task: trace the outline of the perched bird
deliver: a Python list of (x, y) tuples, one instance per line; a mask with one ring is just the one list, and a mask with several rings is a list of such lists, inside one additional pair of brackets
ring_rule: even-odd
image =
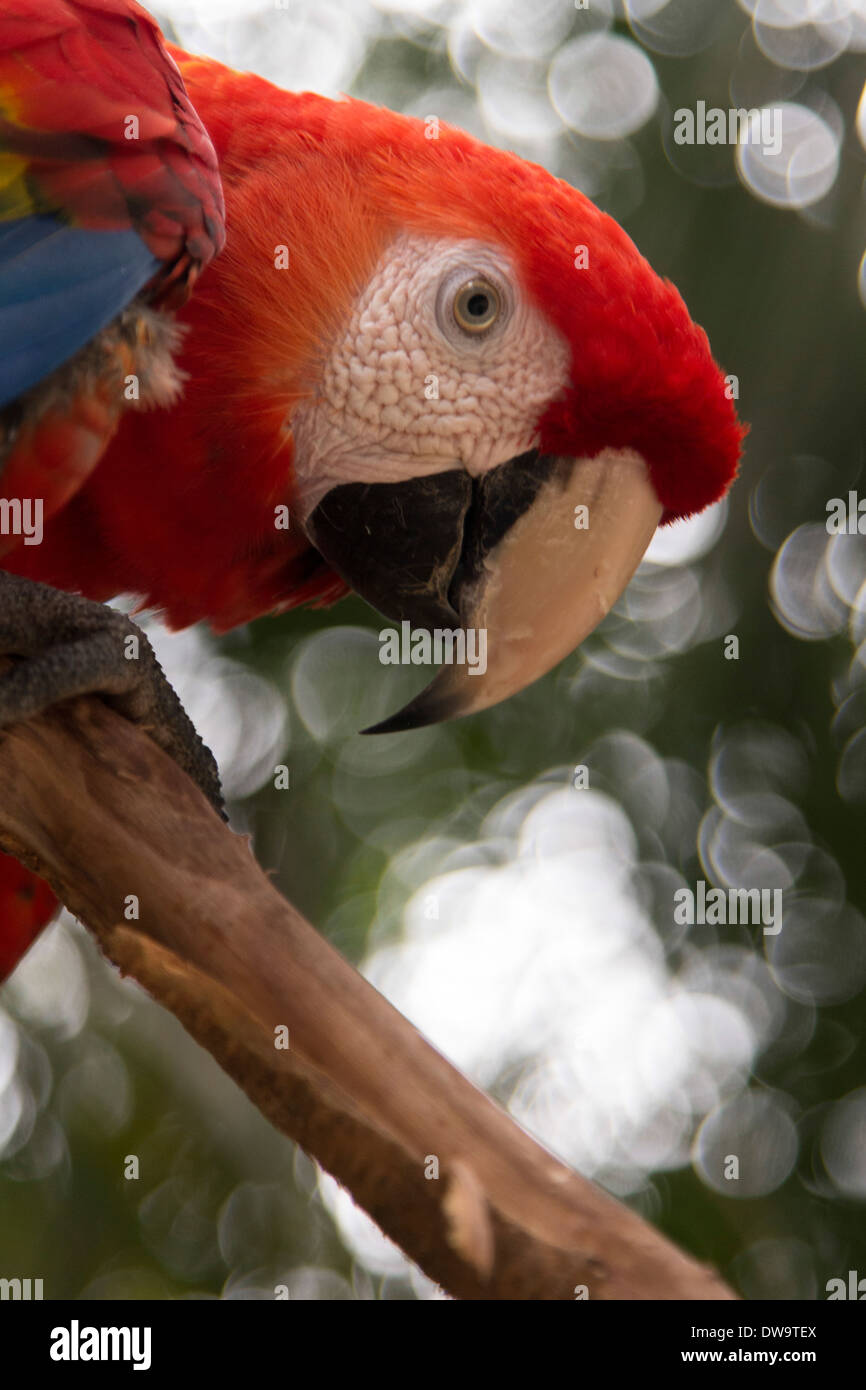
[[(409, 119), (358, 101), (288, 93), (257, 77), (163, 46), (153, 21), (131, 0), (5, 0), (0, 26), (0, 486), (7, 520), (44, 501), (44, 534), (0, 534), (0, 651), (20, 659), (0, 680), (0, 727), (76, 692), (99, 691), (148, 728), (218, 803), (215, 769), (154, 662), (122, 663), (118, 651), (132, 624), (100, 605), (125, 591), (179, 626), (207, 619), (218, 632), (300, 603), (329, 603), (351, 590), (412, 629), (485, 633), (486, 671), (445, 664), (425, 691), (379, 729), (407, 728), (480, 710), (512, 695), (551, 668), (591, 631), (626, 586), (658, 524), (696, 513), (722, 496), (735, 475), (743, 435), (723, 375), (676, 289), (656, 274), (620, 227), (575, 189), (538, 167), (445, 126)], [(47, 889), (7, 858), (0, 869), (0, 973), (8, 972), (52, 909)]]

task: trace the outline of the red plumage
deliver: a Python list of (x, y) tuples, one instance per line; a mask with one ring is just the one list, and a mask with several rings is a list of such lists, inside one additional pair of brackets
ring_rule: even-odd
[[(692, 322), (677, 289), (657, 276), (622, 230), (578, 192), (539, 168), (443, 126), (436, 141), (427, 140), (423, 123), (361, 103), (285, 93), (265, 81), (174, 50), (190, 98), (166, 78), (177, 123), (166, 135), (157, 106), (146, 130), (159, 162), (107, 163), (115, 179), (104, 186), (71, 169), (67, 179), (48, 159), (38, 166), (45, 189), (59, 190), (80, 216), (115, 216), (118, 201), (144, 191), (150, 211), (140, 221), (155, 246), (171, 244), (191, 200), (201, 211), (184, 225), (188, 248), (210, 235), (208, 203), (197, 181), (211, 170), (186, 117), (193, 103), (217, 148), (229, 226), (226, 248), (178, 315), (187, 330), (176, 360), (187, 379), (183, 396), (171, 409), (125, 415), (100, 461), (52, 518), (41, 547), (21, 547), (3, 559), (7, 569), (102, 600), (130, 590), (179, 626), (206, 618), (219, 630), (300, 602), (331, 602), (347, 589), (298, 530), (275, 532), (272, 516), (277, 503), (293, 504), (291, 414), (297, 403), (314, 393), (320, 359), (391, 240), (402, 230), (492, 242), (509, 253), (525, 290), (571, 346), (570, 383), (537, 424), (541, 450), (590, 457), (606, 447), (633, 447), (645, 457), (666, 520), (690, 514), (722, 496), (735, 474), (743, 433), (703, 331)], [(57, 22), (71, 10), (92, 12), (109, 49), (119, 16), (132, 8), (135, 21), (108, 64), (106, 105), (82, 106), (90, 57), (80, 55), (82, 84), (45, 113), (43, 129), (70, 131), (76, 116), (90, 135), (104, 130), (126, 103), (111, 85), (135, 62), (160, 50), (155, 28), (143, 13), (119, 0), (75, 6), (57, 1), (44, 7), (46, 54), (58, 40)], [(303, 249), (290, 274), (274, 275), (274, 251), (280, 244)], [(14, 21), (0, 47), (0, 88), (15, 42)], [(590, 265), (576, 270), (575, 249), (587, 246)], [(166, 170), (178, 175), (165, 202)]]
[(8, 855), (0, 853), (0, 983), (11, 972), (31, 943), (57, 910), (57, 902), (47, 885)]
[(74, 225), (92, 228), (135, 227), (163, 265), (158, 290), (179, 302), (198, 271), (222, 245), (224, 239), (222, 198), (214, 150), (187, 96), (181, 78), (153, 18), (133, 0), (6, 0), (0, 20), (0, 151), (25, 161), (23, 177), (0, 187), (0, 219), (56, 213)]
[[(742, 432), (703, 331), (692, 322), (676, 288), (659, 278), (619, 226), (576, 190), (535, 166), (443, 126), (438, 142), (425, 139), (423, 123), (362, 103), (286, 93), (259, 78), (177, 52), (188, 90), (208, 128), (220, 159), (229, 231), (226, 249), (179, 317), (190, 329), (178, 360), (188, 378), (183, 399), (169, 412), (127, 417), (91, 480), (49, 527), (42, 547), (14, 555), (10, 569), (104, 599), (123, 589), (139, 593), (178, 626), (205, 618), (222, 630), (278, 608), (313, 599), (329, 601), (346, 591), (298, 533), (274, 535), (273, 505), (292, 501), (292, 440), (286, 424), (294, 404), (314, 388), (316, 361), (385, 248), (401, 228), (495, 241), (510, 251), (529, 291), (572, 346), (571, 384), (539, 423), (541, 447), (575, 455), (596, 453), (603, 445), (636, 447), (646, 458), (667, 519), (698, 511), (723, 493), (735, 472)], [(307, 272), (274, 276), (273, 248), (286, 243), (303, 249)], [(573, 263), (575, 244), (590, 246), (590, 269), (577, 272)]]
[[(0, 20), (0, 224), (13, 224), (22, 219), (56, 217), (62, 223), (98, 232), (133, 228), (163, 264), (144, 294), (151, 305), (177, 306), (186, 298), (198, 274), (224, 242), (224, 209), (216, 156), (153, 19), (133, 0), (6, 0)], [(149, 333), (147, 323), (138, 323), (104, 354), (107, 371), (91, 366), (82, 376), (82, 388), (74, 397), (62, 380), (49, 393), (37, 393), (0, 417), (0, 474), (4, 498), (39, 497), (48, 516), (64, 506), (96, 467), (127, 403), (118, 387), (137, 366), (136, 349)], [(8, 972), (57, 905), (48, 887), (9, 857), (0, 855), (0, 980)], [(13, 537), (0, 536), (0, 555), (14, 543)]]

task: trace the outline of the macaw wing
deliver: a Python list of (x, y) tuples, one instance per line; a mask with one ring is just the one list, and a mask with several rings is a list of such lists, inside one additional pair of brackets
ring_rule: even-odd
[(158, 271), (161, 264), (134, 229), (96, 232), (70, 227), (51, 217), (30, 217), (0, 224), (0, 409), (46, 377), (100, 331)]
[(154, 303), (179, 304), (186, 296), (198, 272), (222, 246), (224, 236), (222, 191), (213, 147), (186, 94), (179, 71), (166, 50), (155, 22), (133, 0), (6, 0), (0, 19), (0, 409), (41, 380), (99, 332), (144, 288)]

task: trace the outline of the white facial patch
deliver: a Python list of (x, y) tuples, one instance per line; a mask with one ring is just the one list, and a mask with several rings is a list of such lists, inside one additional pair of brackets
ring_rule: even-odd
[[(300, 403), (291, 416), (298, 504), (304, 520), (332, 487), (349, 482), (397, 482), (461, 466), (476, 476), (536, 446), (538, 423), (549, 403), (562, 391), (569, 374), (569, 351), (564, 339), (522, 292), (513, 268), (502, 250), (473, 240), (459, 241), (404, 235), (390, 245), (355, 307), (342, 339), (335, 343), (326, 357), (316, 396)], [(483, 333), (464, 330), (454, 309), (461, 287), (474, 282), (489, 283), (498, 292), (499, 315)]]

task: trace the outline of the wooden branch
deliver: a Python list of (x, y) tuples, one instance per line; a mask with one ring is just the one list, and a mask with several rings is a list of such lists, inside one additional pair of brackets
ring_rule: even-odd
[[(594, 1299), (714, 1299), (734, 1297), (715, 1273), (678, 1250), (639, 1217), (557, 1161), (447, 1062), (279, 895), (253, 858), (248, 841), (225, 827), (190, 781), (146, 736), (95, 699), (80, 699), (7, 732), (0, 741), (0, 845), (45, 877), (72, 911), (93, 930), (106, 954), (172, 1011), (274, 1123), (334, 1175), (411, 1259), (453, 1296), (472, 1299), (573, 1299), (582, 1284)], [(274, 1031), (289, 1028), (290, 1051), (276, 1048)], [(131, 896), (139, 900), (139, 920), (124, 919)], [(438, 1159), (439, 1179), (424, 1175)]]

